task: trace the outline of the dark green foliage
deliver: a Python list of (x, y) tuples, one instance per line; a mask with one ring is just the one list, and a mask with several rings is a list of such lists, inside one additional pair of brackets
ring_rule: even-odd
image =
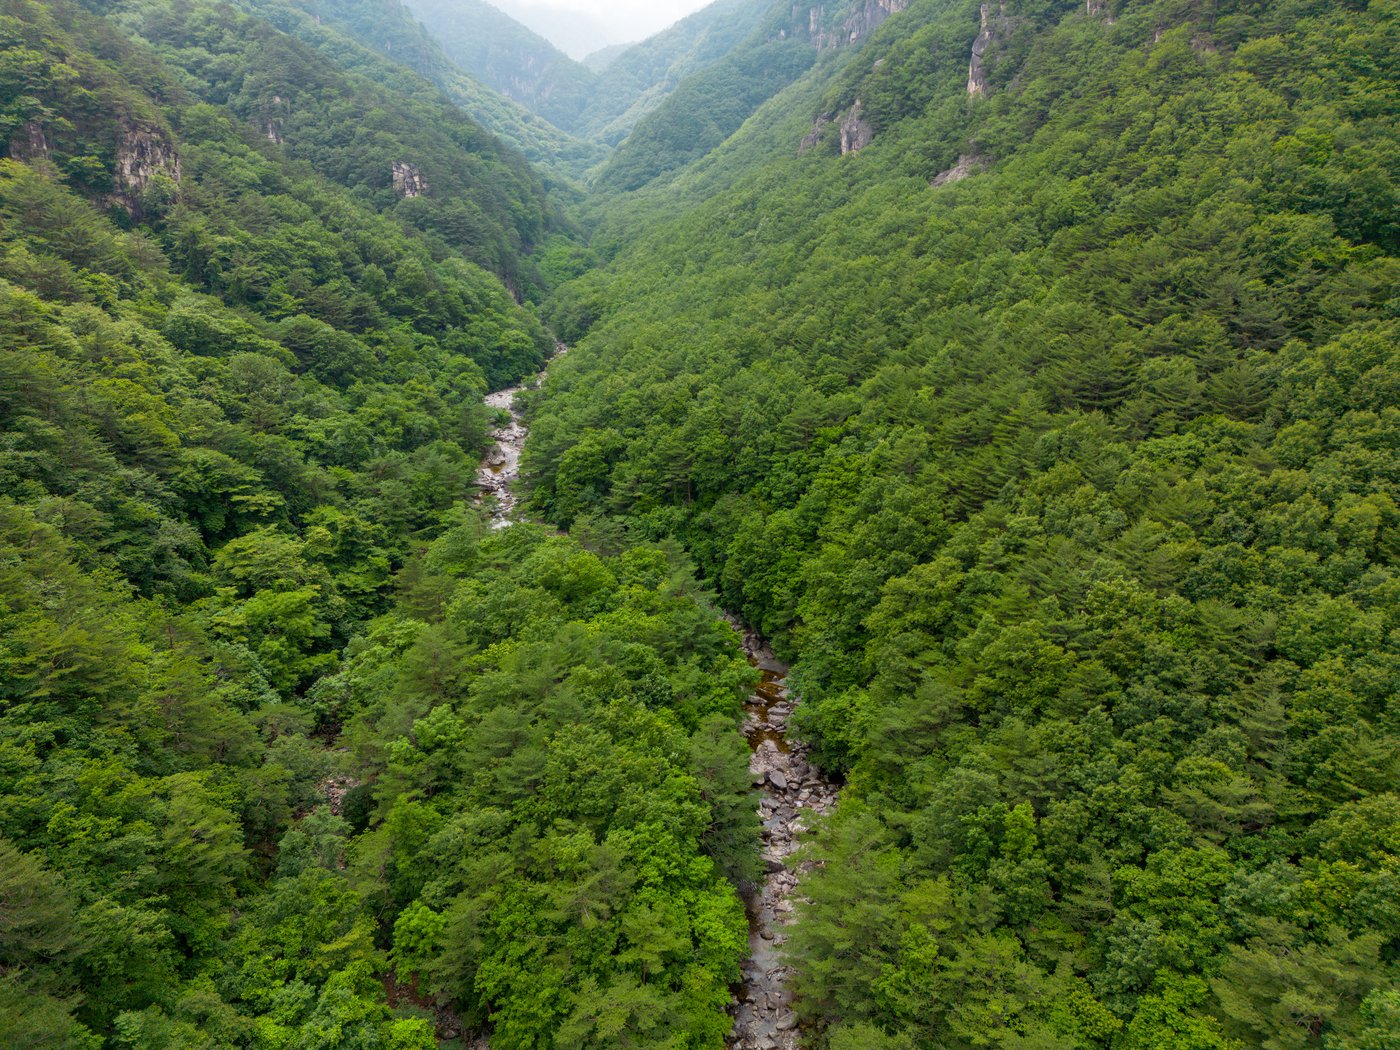
[[(210, 4), (124, 5), (105, 21), (72, 6), (13, 2), (3, 12), (4, 130), (17, 158), (0, 161), (0, 1043), (21, 1048), (435, 1047), (435, 1021), (495, 1019), (503, 1045), (546, 1046), (575, 1037), (601, 1047), (632, 1022), (718, 1048), (747, 928), (732, 879), (752, 876), (757, 828), (736, 714), (750, 672), (735, 639), (661, 550), (606, 560), (537, 529), (488, 534), (466, 502), (489, 424), (481, 395), (536, 370), (553, 343), (494, 275), (533, 273), (519, 252), (545, 229), (539, 192), (523, 166), (404, 71), (397, 89), (365, 80), (366, 52), (337, 65), (257, 20)], [(417, 158), (433, 189), (403, 200), (385, 185), (390, 159)], [(547, 260), (557, 279), (575, 275), (588, 257), (555, 236)], [(396, 980), (440, 1012), (409, 1011)]]
[[(846, 786), (838, 809), (812, 836), (798, 919), (787, 935), (800, 1013), (823, 1048), (1390, 1049), (1399, 1017), (1397, 590), (1397, 58), (1394, 3), (1009, 0), (994, 12), (984, 98), (965, 91), (977, 3), (921, 0), (891, 18), (879, 3), (705, 13), (690, 52), (674, 33), (611, 64), (590, 104), (615, 133), (696, 69), (617, 152), (593, 208), (592, 246), (576, 244), (523, 160), (448, 103), (481, 97), (391, 3), (6, 1), (0, 12), (0, 554), (0, 1044), (27, 1047), (426, 1047), (477, 1026), (499, 1047), (722, 1047), (747, 929), (736, 889), (757, 878), (759, 833), (737, 709), (754, 676), (688, 565), (792, 660), (799, 732)], [(527, 400), (533, 507), (577, 539), (534, 525), (491, 531), (466, 502), (489, 424), (480, 396), (536, 371), (553, 343), (528, 304), (545, 297), (558, 333), (581, 342)], [(841, 156), (841, 125), (869, 130), (873, 144)]]
[[(241, 0), (239, 6), (255, 12), (343, 65), (347, 64), (400, 91), (415, 92), (413, 81), (404, 66), (428, 80), (484, 127), (519, 150), (539, 171), (575, 181), (603, 158), (601, 146), (573, 137), (470, 74), (471, 66), (456, 65), (407, 7), (394, 0)], [(366, 61), (366, 57), (344, 39), (345, 34), (389, 61)], [(444, 44), (451, 39), (442, 32)]]
[[(548, 310), (580, 347), (553, 370), (526, 449), (536, 508), (558, 522), (682, 540), (732, 608), (795, 659), (799, 728), (849, 788), (810, 852), (822, 861), (789, 942), (802, 1013), (833, 1047), (1341, 1047), (1383, 1045), (1395, 981), (1396, 650), (1397, 180), (1395, 5), (1114, 3), (1111, 21), (1077, 3), (1011, 3), (988, 58), (988, 97), (967, 97), (967, 54), (979, 27), (977, 4), (925, 1), (884, 24), (851, 60), (820, 65), (740, 132), (664, 188), (603, 205), (594, 247), (613, 261), (560, 288)], [(874, 144), (840, 157), (834, 134), (858, 98)], [(830, 121), (804, 154), (798, 141), (821, 115)]]

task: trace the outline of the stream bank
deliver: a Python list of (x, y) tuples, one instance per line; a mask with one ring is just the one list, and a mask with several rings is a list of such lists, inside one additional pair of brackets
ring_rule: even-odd
[[(837, 786), (808, 761), (805, 747), (788, 737), (788, 720), (798, 700), (788, 691), (787, 666), (777, 659), (762, 637), (726, 613), (726, 618), (739, 634), (746, 657), (760, 671), (761, 681), (746, 703), (742, 729), (751, 750), (750, 771), (759, 794), (758, 810), (762, 823), (762, 880), (744, 899), (749, 921), (748, 953), (732, 1004), (734, 1027), (727, 1044), (730, 1050), (797, 1050), (800, 1044), (790, 985), (791, 970), (782, 963), (780, 952), (798, 895), (802, 866), (788, 866), (810, 815), (830, 812), (837, 800)], [(516, 521), (517, 498), (511, 486), (518, 478), (521, 455), (528, 430), (514, 404), (516, 393), (542, 384), (549, 363), (531, 381), (487, 395), (485, 405), (508, 413), (509, 419), (490, 433), (494, 443), (477, 471), (478, 503), (491, 499), (492, 527), (501, 529)], [(568, 351), (558, 343), (556, 357)], [(472, 1046), (485, 1048), (484, 1037)]]
[(540, 371), (526, 382), (485, 395), (483, 402), (489, 408), (508, 413), (508, 420), (490, 432), (493, 443), (476, 473), (477, 502), (482, 504), (488, 496), (492, 499), (492, 528), (503, 528), (514, 522), (517, 499), (512, 483), (519, 478), (520, 461), (528, 429), (515, 405), (515, 396), (523, 390), (537, 388), (542, 384), (551, 363), (569, 350), (562, 342), (555, 341), (555, 352)]
[(801, 873), (808, 865), (789, 866), (808, 815), (828, 813), (836, 804), (838, 788), (808, 761), (805, 747), (788, 737), (788, 721), (797, 701), (786, 684), (788, 670), (758, 634), (731, 617), (726, 617), (740, 634), (746, 657), (761, 673), (761, 681), (746, 703), (743, 731), (751, 749), (750, 771), (761, 794), (759, 809), (762, 825), (763, 880), (744, 900), (749, 919), (749, 957), (745, 960), (741, 984), (736, 991), (735, 1024), (729, 1043), (731, 1050), (796, 1050), (800, 1044), (790, 987), (791, 969), (783, 964), (780, 949), (786, 939), (785, 929), (793, 920)]

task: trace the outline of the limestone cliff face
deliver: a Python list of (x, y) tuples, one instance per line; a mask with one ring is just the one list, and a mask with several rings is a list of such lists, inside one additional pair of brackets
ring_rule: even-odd
[(9, 154), (12, 159), (27, 161), (39, 158), (47, 158), (50, 154), (50, 148), (42, 126), (36, 121), (31, 120), (23, 123), (12, 137), (9, 144)]
[(177, 193), (181, 175), (180, 159), (174, 144), (163, 130), (143, 125), (124, 117), (119, 123), (114, 175), (114, 197), (136, 218), (143, 217), (148, 207), (150, 193), (156, 191), (161, 183), (167, 183)]
[(405, 162), (397, 161), (392, 162), (391, 172), (393, 189), (398, 196), (405, 198), (423, 196), (429, 192), (429, 183), (417, 165)]
[(993, 14), (992, 5), (984, 3), (980, 9), (981, 29), (972, 46), (967, 87), (968, 96), (981, 97), (986, 96), (988, 83), (985, 65), (987, 52), (1005, 35), (1009, 28), (1009, 20), (1006, 16), (1004, 3), (999, 4), (997, 12)]
[[(806, 8), (805, 17), (807, 35), (820, 51), (854, 44), (867, 37), (891, 15), (901, 12), (908, 6), (909, 0), (857, 0), (836, 26), (827, 29), (827, 8), (824, 4)], [(792, 24), (799, 27), (804, 20), (802, 7), (794, 6), (792, 10)], [(786, 30), (781, 35), (786, 36)]]
[(1113, 17), (1110, 0), (1086, 0), (1086, 12), (1090, 18), (1102, 18), (1108, 25), (1113, 25), (1115, 21)]
[(845, 115), (840, 126), (840, 154), (854, 153), (868, 145), (873, 139), (873, 129), (864, 116), (861, 100), (857, 98)]

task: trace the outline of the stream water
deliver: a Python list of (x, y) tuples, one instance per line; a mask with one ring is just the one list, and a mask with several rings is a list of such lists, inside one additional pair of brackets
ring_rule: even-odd
[[(745, 705), (744, 732), (751, 751), (750, 770), (759, 793), (759, 814), (762, 821), (762, 880), (744, 900), (749, 920), (749, 951), (732, 1004), (735, 1022), (729, 1042), (730, 1050), (797, 1050), (799, 1039), (789, 983), (791, 972), (782, 962), (780, 952), (797, 897), (802, 866), (791, 863), (807, 815), (828, 812), (836, 803), (837, 787), (807, 761), (805, 749), (787, 736), (788, 719), (798, 699), (788, 692), (786, 665), (777, 660), (763, 638), (732, 617), (727, 618), (739, 633), (748, 659), (761, 673), (761, 681)], [(517, 497), (513, 490), (528, 429), (514, 405), (517, 392), (540, 385), (548, 366), (530, 381), (486, 396), (487, 406), (507, 411), (510, 419), (492, 431), (493, 444), (477, 473), (478, 501), (491, 500), (492, 526), (501, 529), (516, 520)], [(470, 1045), (476, 1050), (487, 1050), (484, 1037)], [(568, 349), (560, 342), (556, 357)]]
[(543, 381), (551, 361), (567, 352), (565, 344), (556, 341), (555, 352), (542, 370), (526, 382), (485, 395), (484, 402), (487, 407), (508, 412), (509, 419), (490, 433), (493, 443), (477, 472), (478, 502), (484, 502), (487, 497), (492, 497), (492, 524), (494, 528), (502, 528), (514, 522), (517, 499), (512, 483), (518, 478), (521, 456), (528, 431), (514, 403), (517, 394), (523, 390), (538, 387)]
[(749, 956), (744, 963), (742, 981), (736, 992), (735, 1025), (729, 1044), (732, 1050), (797, 1050), (799, 1040), (790, 987), (791, 970), (782, 963), (780, 948), (786, 939), (785, 928), (791, 923), (803, 866), (791, 863), (808, 815), (828, 812), (836, 804), (837, 788), (807, 761), (805, 747), (787, 736), (789, 718), (798, 699), (789, 692), (786, 680), (788, 670), (757, 633), (731, 618), (749, 661), (761, 672), (761, 681), (745, 705), (744, 732), (751, 750), (750, 768), (754, 784), (760, 788), (764, 874), (761, 883), (745, 900), (749, 921)]

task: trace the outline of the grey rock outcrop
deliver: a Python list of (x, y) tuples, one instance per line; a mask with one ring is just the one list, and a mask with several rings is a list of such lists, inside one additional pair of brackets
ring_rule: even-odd
[(1110, 0), (1086, 0), (1086, 12), (1090, 18), (1102, 18), (1108, 25), (1113, 25), (1115, 21), (1113, 17)]
[(286, 109), (286, 105), (280, 95), (273, 95), (271, 99), (271, 107), (272, 111), (264, 115), (262, 122), (262, 129), (265, 136), (269, 141), (279, 145), (283, 143), (283, 114)]
[(904, 10), (908, 5), (908, 0), (867, 0), (850, 14), (841, 27), (841, 39), (836, 40), (835, 44), (853, 44), (866, 37), (871, 33), (889, 17)]
[(975, 155), (961, 154), (954, 166), (940, 173), (932, 179), (930, 185), (934, 188), (958, 182), (987, 168), (988, 162), (986, 158)]
[(997, 13), (993, 16), (991, 4), (983, 3), (980, 9), (980, 31), (972, 45), (967, 86), (968, 95), (974, 97), (985, 97), (987, 90), (986, 55), (996, 42), (1004, 36), (1009, 26), (1004, 3), (999, 4)]
[(874, 130), (864, 116), (861, 100), (857, 98), (842, 120), (840, 127), (840, 154), (854, 153), (868, 145), (873, 139)]
[(27, 160), (50, 157), (50, 148), (42, 127), (37, 121), (30, 120), (24, 122), (11, 139), (9, 145), (9, 155), (13, 160)]
[(825, 113), (818, 116), (811, 130), (801, 141), (798, 148), (799, 155), (804, 154), (820, 145), (826, 128), (834, 121), (836, 115), (829, 113)]
[[(822, 4), (807, 8), (807, 32), (810, 39), (819, 50), (823, 50), (852, 45), (866, 38), (889, 17), (906, 9), (910, 0), (865, 0), (858, 6), (854, 7), (841, 23), (829, 30), (825, 28), (826, 9)], [(801, 6), (794, 6), (792, 10), (793, 22), (800, 25)]]
[(148, 202), (148, 193), (158, 181), (164, 180), (177, 189), (181, 178), (180, 158), (174, 145), (163, 130), (145, 126), (123, 119), (120, 123), (115, 159), (114, 186), (116, 198), (135, 218), (144, 215)]
[(399, 197), (408, 198), (426, 195), (429, 191), (429, 184), (418, 165), (394, 160), (391, 167), (392, 183), (394, 191)]

